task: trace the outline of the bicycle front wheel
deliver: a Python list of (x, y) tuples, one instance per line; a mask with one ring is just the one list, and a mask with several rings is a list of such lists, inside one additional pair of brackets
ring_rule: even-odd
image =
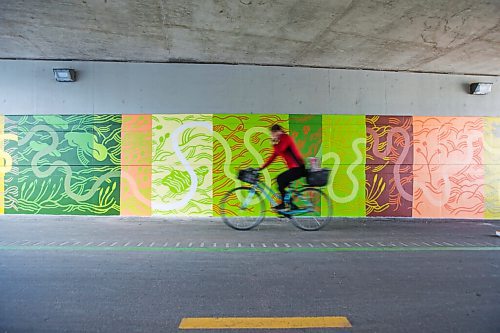
[(247, 187), (239, 187), (228, 192), (221, 201), (220, 205), (221, 211), (221, 216), (224, 223), (230, 227), (239, 230), (248, 230), (258, 225), (264, 219), (265, 213), (265, 202), (263, 199), (261, 194), (253, 188)]
[(293, 199), (293, 203), (297, 206), (300, 211), (304, 211), (298, 215), (291, 216), (291, 220), (294, 225), (302, 230), (313, 231), (321, 229), (332, 219), (333, 211), (331, 202), (326, 194), (319, 189), (315, 188), (304, 188), (298, 192), (296, 196)]

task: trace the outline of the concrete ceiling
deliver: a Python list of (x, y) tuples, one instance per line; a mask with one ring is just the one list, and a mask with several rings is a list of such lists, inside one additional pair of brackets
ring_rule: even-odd
[(500, 75), (500, 0), (402, 0), (398, 1), (378, 0), (160, 0), (153, 1), (139, 0), (0, 0), (0, 58), (21, 59), (108, 60), (117, 61), (229, 63), (304, 66), (409, 71)]

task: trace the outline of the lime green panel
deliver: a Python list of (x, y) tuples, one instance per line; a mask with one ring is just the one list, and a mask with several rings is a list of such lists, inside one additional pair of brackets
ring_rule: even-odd
[(485, 211), (484, 216), (486, 218), (500, 218), (500, 118), (496, 117), (488, 117), (484, 119), (484, 130), (483, 134), (484, 140), (484, 182)]
[(365, 116), (351, 115), (323, 115), (322, 126), (322, 166), (332, 169), (329, 185), (324, 189), (332, 200), (334, 209), (334, 216), (365, 216), (365, 174), (364, 167), (366, 160), (366, 153), (365, 149), (366, 139), (366, 133)]
[[(213, 213), (216, 217), (220, 215), (220, 201), (227, 192), (236, 187), (247, 185), (237, 179), (238, 170), (250, 167), (260, 167), (272, 153), (269, 128), (274, 124), (279, 124), (288, 131), (288, 115), (261, 115), (242, 114), (238, 115), (213, 115), (214, 140), (213, 191), (214, 198)], [(263, 179), (267, 185), (272, 186), (276, 190), (275, 180), (278, 174), (286, 170), (286, 166), (281, 159), (277, 159), (274, 163), (264, 170)], [(266, 215), (273, 215), (269, 210)], [(232, 203), (235, 207), (238, 203)]]

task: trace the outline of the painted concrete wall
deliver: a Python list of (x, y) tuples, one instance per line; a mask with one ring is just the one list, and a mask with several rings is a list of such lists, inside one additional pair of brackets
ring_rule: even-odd
[[(334, 204), (334, 216), (394, 216), (417, 217), (500, 218), (500, 116), (500, 101), (494, 85), (492, 95), (472, 96), (465, 91), (470, 82), (483, 81), (498, 83), (496, 78), (335, 70), (221, 66), (106, 63), (70, 63), (1, 61), (0, 66), (0, 154), (0, 213), (15, 214), (156, 215), (219, 215), (219, 200), (226, 191), (241, 184), (236, 178), (237, 169), (246, 166), (259, 166), (271, 151), (267, 128), (274, 123), (280, 123), (291, 132), (304, 156), (319, 156), (325, 166), (332, 169), (332, 176), (325, 190)], [(52, 77), (53, 67), (70, 67), (79, 70), (77, 83), (57, 83)], [(263, 174), (268, 185), (286, 167), (278, 163)]]
[[(500, 115), (500, 88), (498, 77), (469, 76), (344, 70), (242, 66), (174, 64), (153, 64), (85, 62), (18, 61), (0, 61), (0, 113), (5, 114), (116, 114), (207, 113), (222, 114), (250, 113), (269, 114), (281, 113), (290, 114), (355, 114), (437, 116), (491, 116)], [(51, 69), (56, 67), (69, 67), (78, 70), (78, 82), (69, 84), (55, 82)], [(485, 96), (472, 96), (467, 93), (468, 84), (477, 81), (494, 82), (493, 93)]]

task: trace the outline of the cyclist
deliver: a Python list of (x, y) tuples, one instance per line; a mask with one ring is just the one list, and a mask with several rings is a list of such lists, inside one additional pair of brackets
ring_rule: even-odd
[[(286, 208), (284, 200), (286, 189), (290, 184), (293, 181), (306, 176), (306, 170), (304, 161), (292, 138), (284, 132), (284, 130), (280, 125), (276, 124), (270, 128), (274, 150), (273, 153), (265, 163), (259, 170), (265, 169), (268, 166), (279, 156), (283, 157), (287, 165), (288, 170), (278, 175), (277, 180), (279, 191), (283, 202), (272, 208), (276, 210), (282, 210)], [(296, 210), (296, 206), (292, 203), (291, 208)]]

